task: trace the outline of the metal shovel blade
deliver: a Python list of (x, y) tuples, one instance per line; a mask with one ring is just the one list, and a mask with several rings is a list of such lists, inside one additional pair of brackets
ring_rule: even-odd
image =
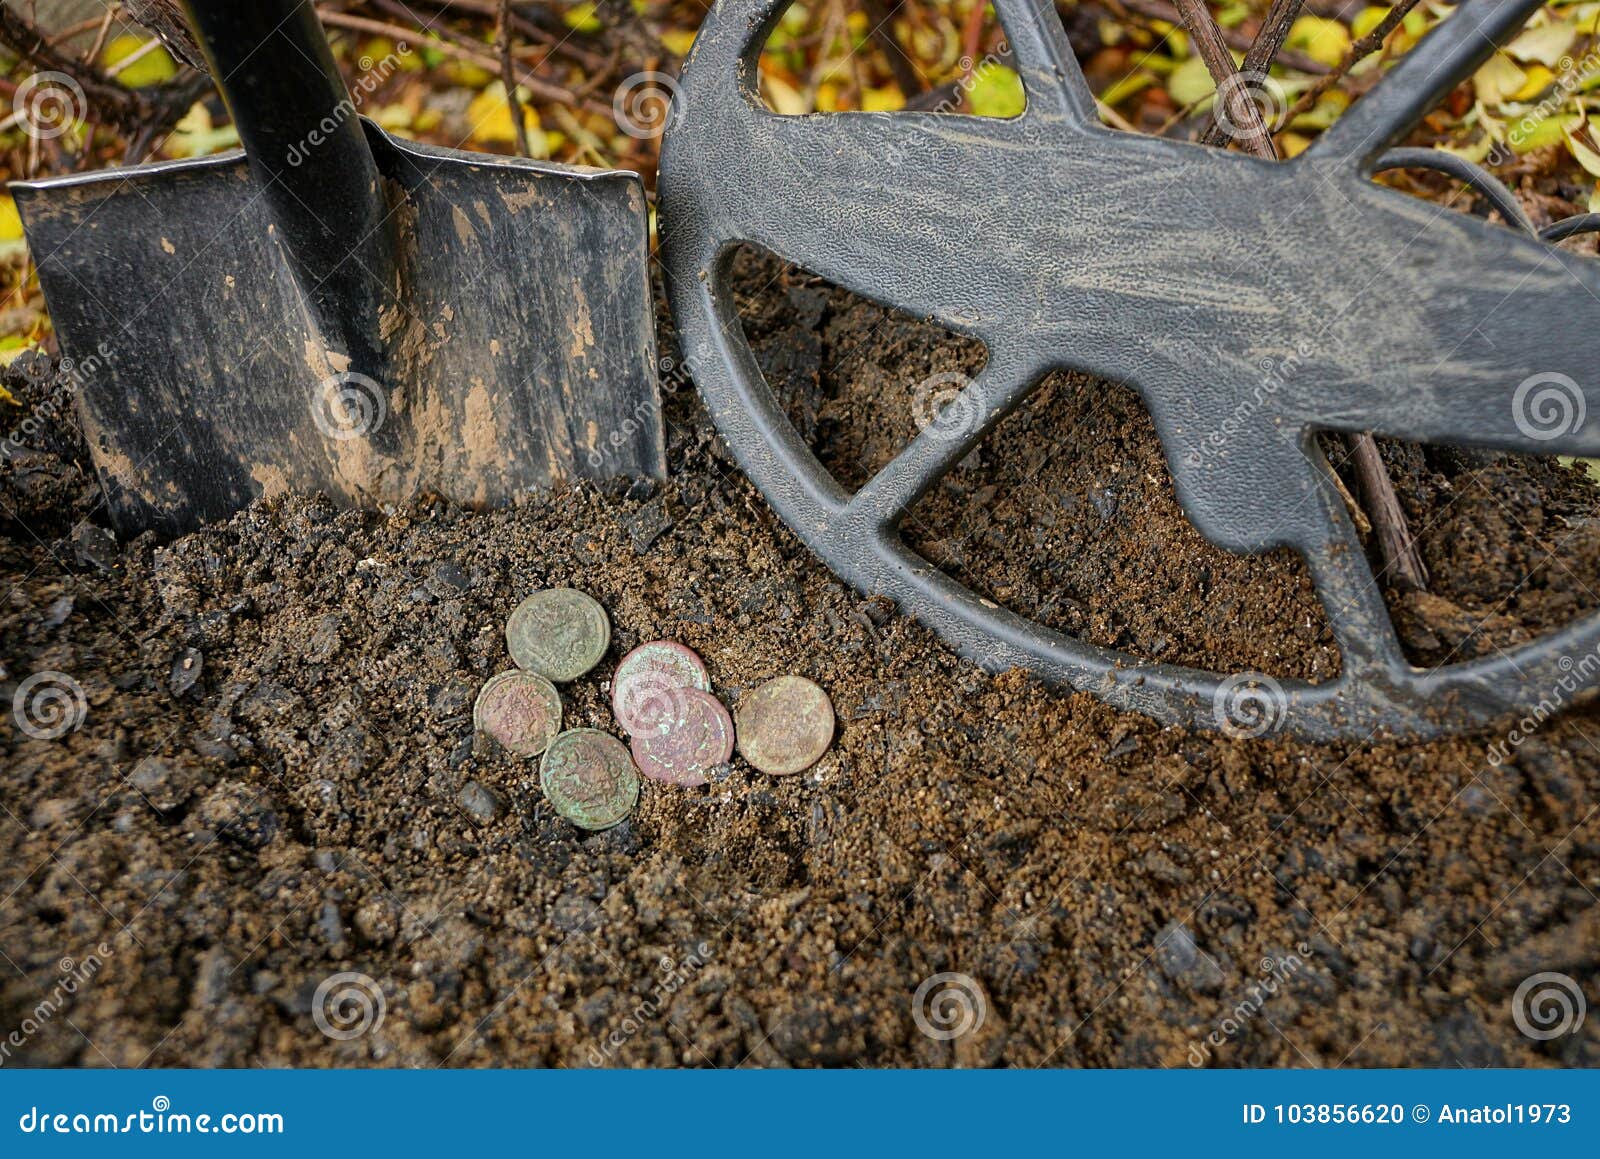
[(455, 152), (402, 141), (365, 122), (395, 241), (392, 268), (367, 271), (375, 285), (381, 362), (353, 365), (336, 347), (306, 341), (316, 326), (306, 289), (289, 268), (272, 216), (242, 154), (13, 185), (64, 356), (71, 359), (86, 432), (118, 529), (179, 533), (285, 490), (320, 490), (354, 506), (398, 502), (427, 489), (474, 508), (505, 503), (521, 492), (577, 477), (664, 476), (643, 187), (636, 175)]

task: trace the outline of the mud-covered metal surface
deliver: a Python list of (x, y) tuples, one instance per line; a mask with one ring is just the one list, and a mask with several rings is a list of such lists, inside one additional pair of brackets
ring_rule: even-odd
[(503, 504), (522, 491), (580, 477), (664, 474), (644, 192), (639, 176), (452, 151), (400, 141), (358, 118), (311, 7), (286, 0), (196, 3), (191, 9), (247, 153), (13, 185), (63, 352), (76, 363), (85, 428), (119, 529), (179, 532), (289, 489), (321, 490), (351, 505), (373, 506), (432, 490), (473, 508)]
[[(660, 174), (664, 257), (685, 355), (719, 427), (754, 480), (806, 543), (860, 590), (890, 596), (966, 654), (995, 670), (1017, 665), (1162, 719), (1210, 726), (1288, 728), (1306, 735), (1437, 734), (1530, 705), (1600, 641), (1600, 621), (1589, 617), (1546, 639), (1496, 656), (1424, 672), (1408, 664), (1315, 432), (1343, 431), (1522, 452), (1590, 456), (1600, 453), (1600, 392), (1592, 385), (1593, 341), (1551, 342), (1546, 319), (1573, 318), (1568, 334), (1600, 334), (1600, 266), (1514, 231), (1408, 198), (1370, 180), (1383, 157), (1428, 108), (1520, 29), (1538, 2), (1466, 2), (1299, 160), (1280, 164), (1102, 128), (1057, 16), (1029, 0), (996, 3), (1027, 93), (1026, 113), (1009, 121), (936, 114), (773, 115), (755, 93), (756, 55), (785, 5), (779, 0), (724, 0), (705, 21), (685, 69)], [(1136, 387), (1156, 423), (1184, 510), (1211, 542), (1240, 553), (1287, 547), (1306, 557), (1340, 649), (1340, 675), (1323, 683), (1265, 681), (1156, 664), (1070, 638), (980, 598), (904, 546), (896, 529), (905, 512), (1058, 367), (1080, 370)], [(989, 354), (984, 370), (899, 456), (852, 495), (825, 471), (774, 401), (740, 329), (727, 286), (734, 245), (752, 242), (848, 289), (983, 341)]]

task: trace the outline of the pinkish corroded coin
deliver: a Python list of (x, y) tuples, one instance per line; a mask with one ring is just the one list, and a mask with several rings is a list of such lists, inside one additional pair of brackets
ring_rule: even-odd
[(632, 737), (631, 750), (635, 764), (645, 776), (658, 781), (688, 787), (705, 785), (716, 768), (730, 762), (734, 749), (734, 727), (728, 713), (713, 695), (697, 689), (679, 689), (677, 697), (679, 709), (674, 718), (655, 727), (639, 731)]
[(704, 663), (696, 653), (681, 644), (662, 640), (644, 643), (630, 651), (618, 665), (612, 684), (612, 705), (615, 717), (624, 732), (633, 735), (676, 719), (681, 710), (680, 690), (691, 689), (709, 692), (711, 685)]
[(788, 675), (775, 678), (745, 696), (739, 705), (736, 722), (738, 752), (756, 769), (776, 776), (802, 772), (819, 761), (831, 745), (835, 726), (835, 713), (826, 692), (813, 682), (800, 676)]
[(485, 684), (475, 702), (473, 717), (475, 730), (489, 737), (511, 752), (523, 757), (535, 757), (544, 752), (551, 738), (560, 732), (562, 713), (560, 696), (550, 682), (535, 674), (519, 670), (499, 674)]

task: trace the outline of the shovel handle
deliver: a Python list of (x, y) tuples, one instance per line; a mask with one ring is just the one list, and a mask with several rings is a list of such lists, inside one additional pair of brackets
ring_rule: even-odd
[[(340, 75), (311, 0), (185, 0), (189, 16), (236, 127), (280, 241), (321, 323), (354, 319), (373, 311), (390, 266), (386, 207), (379, 173), (354, 103)], [(362, 334), (342, 334), (335, 340), (346, 346), (363, 346)], [(368, 326), (343, 324), (333, 330), (365, 330)], [(361, 348), (343, 352), (366, 362)]]

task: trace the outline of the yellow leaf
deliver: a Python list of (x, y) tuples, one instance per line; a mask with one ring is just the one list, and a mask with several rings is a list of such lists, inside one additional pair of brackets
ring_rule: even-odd
[(1511, 99), (1527, 82), (1527, 74), (1503, 53), (1496, 53), (1478, 70), (1473, 79), (1478, 99), (1486, 104), (1495, 105), (1502, 104)]
[(1567, 135), (1567, 128), (1582, 125), (1582, 118), (1549, 117), (1518, 122), (1510, 132), (1508, 140), (1513, 150), (1519, 154), (1524, 154), (1546, 146), (1560, 144)]
[(23, 238), (22, 223), (13, 198), (8, 194), (0, 194), (0, 241), (15, 241)]
[(1298, 133), (1292, 132), (1280, 133), (1277, 139), (1284, 159), (1296, 157), (1307, 149), (1311, 143), (1311, 139)]
[(1330, 127), (1343, 113), (1349, 107), (1350, 99), (1348, 95), (1336, 89), (1322, 94), (1311, 109), (1295, 118), (1292, 124), (1292, 128), (1306, 130), (1324, 130)]
[(210, 114), (203, 101), (194, 104), (177, 125), (163, 148), (165, 155), (172, 158), (190, 158), (204, 156), (235, 147), (239, 142), (237, 128), (231, 124), (215, 129)]
[(1392, 9), (1386, 6), (1370, 6), (1360, 11), (1352, 22), (1350, 30), (1352, 38), (1359, 39), (1371, 34), (1389, 13)]
[(1186, 61), (1176, 69), (1168, 79), (1168, 90), (1174, 101), (1183, 106), (1195, 105), (1211, 97), (1216, 89), (1210, 73), (1202, 58), (1195, 56)]
[(604, 27), (596, 15), (596, 5), (590, 1), (576, 5), (564, 12), (562, 16), (563, 22), (573, 30), (586, 33), (597, 33)]
[(1545, 90), (1555, 79), (1550, 69), (1541, 64), (1536, 64), (1527, 70), (1527, 79), (1523, 86), (1511, 98), (1517, 101), (1528, 101), (1533, 99)]
[(1543, 25), (1529, 28), (1508, 44), (1505, 49), (1509, 55), (1520, 61), (1533, 62), (1553, 68), (1557, 67), (1570, 50), (1578, 34), (1576, 27), (1563, 21), (1553, 21)]
[(1582, 125), (1581, 121), (1569, 126), (1564, 124), (1562, 128), (1569, 150), (1585, 171), (1592, 176), (1600, 177), (1600, 153), (1577, 137), (1576, 132)]
[(862, 110), (872, 112), (888, 112), (903, 109), (905, 105), (905, 99), (897, 87), (893, 85), (864, 89), (862, 95)]
[(1012, 69), (997, 63), (989, 63), (979, 67), (972, 77), (966, 95), (967, 105), (973, 114), (986, 117), (1009, 118), (1019, 116), (1025, 109), (1026, 99), (1021, 79)]
[(1321, 63), (1331, 67), (1338, 65), (1350, 48), (1352, 43), (1349, 30), (1337, 20), (1306, 15), (1302, 15), (1292, 24), (1287, 41), (1288, 46), (1304, 53)]
[(662, 43), (668, 50), (681, 57), (688, 55), (695, 38), (695, 32), (691, 30), (680, 30), (664, 31), (660, 38)]
[[(114, 74), (118, 82), (132, 89), (163, 83), (174, 78), (177, 73), (176, 62), (158, 42), (154, 47), (127, 66)], [(111, 72), (117, 65), (144, 49), (149, 40), (125, 33), (110, 40), (102, 51), (100, 61), (103, 68)]]
[(774, 110), (783, 115), (801, 115), (810, 111), (803, 95), (791, 85), (772, 75), (762, 77), (768, 101)]
[(1105, 90), (1100, 99), (1106, 106), (1115, 107), (1130, 97), (1155, 83), (1155, 78), (1147, 72), (1139, 71), (1124, 76), (1115, 81)]
[(831, 83), (823, 83), (818, 85), (815, 96), (815, 105), (818, 112), (834, 112), (839, 110), (839, 91), (837, 86)]
[[(468, 107), (467, 116), (472, 126), (471, 139), (484, 144), (515, 144), (517, 139), (503, 83), (495, 80), (475, 97)], [(544, 141), (538, 114), (524, 99), (522, 106), (524, 124), (530, 138), (530, 148)]]

